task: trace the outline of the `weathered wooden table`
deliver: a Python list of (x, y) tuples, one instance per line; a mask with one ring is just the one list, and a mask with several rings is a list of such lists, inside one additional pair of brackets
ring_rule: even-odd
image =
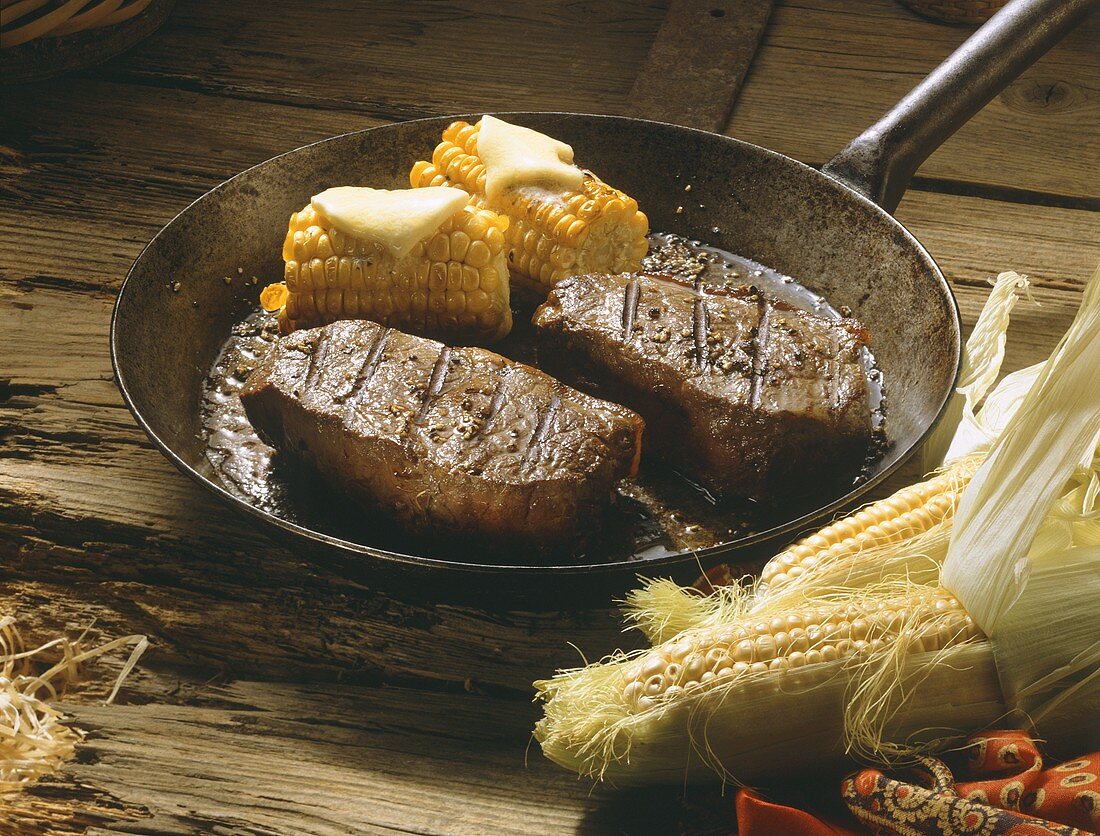
[[(192, 199), (242, 168), (311, 140), (392, 120), (450, 112), (531, 108), (621, 113), (666, 12), (662, 2), (503, 4), (473, 0), (417, 5), (180, 1), (167, 26), (133, 52), (92, 71), (5, 91), (0, 171), (0, 610), (15, 612), (30, 638), (94, 626), (91, 637), (147, 632), (154, 644), (114, 707), (102, 707), (95, 688), (77, 693), (67, 707), (89, 737), (77, 760), (0, 813), (0, 832), (20, 832), (20, 816), (52, 811), (57, 829), (167, 833), (526, 832), (654, 832), (677, 822), (676, 790), (635, 796), (578, 782), (529, 750), (531, 680), (579, 660), (567, 641), (596, 656), (622, 641), (612, 612), (488, 614), (468, 609), (407, 605), (302, 559), (266, 538), (176, 472), (150, 445), (124, 407), (113, 382), (106, 345), (111, 304), (129, 264), (149, 237)], [(1084, 281), (1100, 258), (1100, 25), (1093, 19), (1007, 90), (926, 163), (897, 214), (930, 248), (952, 280), (966, 321), (972, 324), (993, 275), (1010, 267), (1033, 276), (1035, 304), (1020, 304), (1010, 333), (1008, 369), (1044, 358), (1072, 317)], [(818, 165), (891, 104), (964, 39), (969, 30), (923, 21), (890, 0), (800, 0), (778, 4), (726, 131)]]

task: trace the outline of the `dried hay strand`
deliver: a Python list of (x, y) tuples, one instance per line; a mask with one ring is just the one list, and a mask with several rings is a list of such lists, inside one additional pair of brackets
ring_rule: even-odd
[(47, 702), (58, 698), (79, 676), (79, 665), (131, 645), (132, 649), (105, 703), (113, 702), (122, 684), (149, 645), (145, 635), (124, 636), (86, 650), (81, 647), (86, 632), (74, 641), (63, 636), (27, 650), (13, 615), (0, 616), (0, 799), (55, 771), (74, 754), (76, 745), (83, 738), (80, 730), (64, 723), (62, 713)]

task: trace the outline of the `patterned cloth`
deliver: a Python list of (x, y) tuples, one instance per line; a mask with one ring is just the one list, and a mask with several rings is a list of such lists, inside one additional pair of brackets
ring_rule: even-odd
[(805, 812), (769, 802), (753, 791), (740, 790), (737, 800), (738, 830), (742, 836), (760, 836), (767, 833), (798, 833), (814, 836), (842, 833), (870, 833), (880, 836), (1045, 836), (1086, 836), (1100, 830), (1100, 753), (1094, 753), (1044, 770), (1041, 754), (1033, 741), (1023, 731), (1002, 731), (973, 735), (961, 753), (967, 759), (958, 771), (969, 780), (957, 782), (948, 764), (936, 758), (924, 758), (904, 772), (888, 775), (876, 769), (865, 769), (844, 779), (841, 789), (845, 804), (854, 818), (845, 823), (825, 820)]

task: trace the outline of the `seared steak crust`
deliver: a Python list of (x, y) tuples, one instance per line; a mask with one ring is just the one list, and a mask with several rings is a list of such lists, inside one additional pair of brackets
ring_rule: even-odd
[(545, 542), (572, 539), (610, 498), (614, 484), (636, 468), (643, 422), (634, 412), (569, 388), (540, 371), (479, 348), (454, 348), (365, 321), (343, 321), (283, 337), (249, 378), (240, 396), (250, 420), (263, 439), (279, 450), (312, 463), (325, 478), (364, 503), (391, 516), (415, 532), (464, 533), (487, 539), (515, 538)]
[(867, 336), (856, 320), (828, 320), (770, 300), (751, 289), (707, 293), (665, 276), (637, 275), (578, 275), (559, 282), (534, 317), (541, 353), (565, 379), (636, 409), (647, 421), (646, 446), (716, 493), (756, 499), (773, 499), (855, 476), (863, 462), (871, 434), (871, 415), (862, 349)]

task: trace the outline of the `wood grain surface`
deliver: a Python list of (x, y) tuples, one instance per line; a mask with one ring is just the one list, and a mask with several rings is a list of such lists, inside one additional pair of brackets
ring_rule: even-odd
[[(122, 404), (112, 379), (106, 341), (111, 306), (126, 269), (146, 241), (190, 200), (241, 169), (311, 140), (412, 115), (513, 108), (622, 112), (666, 14), (662, 3), (499, 4), (475, 2), (272, 5), (181, 0), (165, 27), (132, 52), (92, 71), (6, 91), (0, 151), (0, 599), (33, 638), (95, 625), (91, 637), (147, 632), (154, 645), (115, 708), (97, 705), (98, 684), (75, 694), (68, 708), (90, 737), (77, 762), (0, 814), (0, 832), (27, 832), (50, 819), (56, 832), (225, 833), (467, 832), (646, 832), (647, 824), (673, 830), (683, 813), (677, 792), (639, 800), (579, 783), (529, 751), (531, 680), (581, 660), (574, 645), (590, 657), (628, 643), (612, 611), (487, 614), (472, 609), (410, 605), (274, 543), (178, 474), (151, 446)], [(1017, 368), (1044, 358), (1072, 317), (1084, 281), (1100, 258), (1097, 149), (1100, 78), (1095, 19), (1047, 56), (927, 162), (897, 213), (934, 255), (954, 284), (966, 324), (972, 325), (992, 275), (1013, 268), (1034, 276), (1036, 304), (1022, 303), (1013, 316), (1006, 367)], [(890, 0), (779, 1), (726, 131), (820, 165), (962, 41), (968, 30), (923, 21)]]
[(656, 35), (645, 62), (637, 76), (625, 104), (624, 114), (678, 124), (710, 131), (721, 131), (726, 125), (730, 111), (749, 68), (771, 12), (772, 0), (672, 0), (664, 21)]

